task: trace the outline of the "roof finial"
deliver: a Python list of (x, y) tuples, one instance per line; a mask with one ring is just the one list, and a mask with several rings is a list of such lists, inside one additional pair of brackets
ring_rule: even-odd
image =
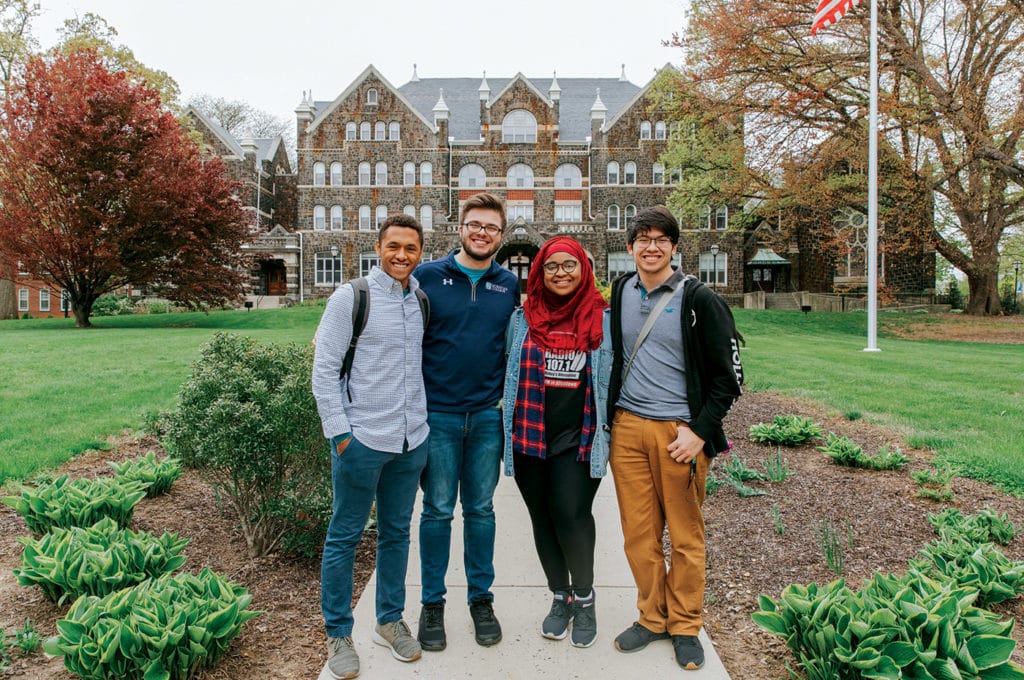
[(417, 71), (417, 65), (415, 62), (413, 65), (413, 73), (410, 82), (419, 82), (419, 79)]
[(483, 72), (483, 77), (481, 83), (479, 87), (479, 97), (481, 101), (485, 101), (489, 99), (490, 91), (490, 87), (486, 79), (486, 69)]
[(621, 71), (619, 79), (620, 82), (628, 82), (628, 78), (626, 76), (625, 67), (625, 63), (621, 63)]
[(602, 101), (600, 97), (600, 88), (596, 88), (596, 97), (591, 109), (591, 116), (592, 120), (602, 120), (606, 117), (607, 107)]
[(553, 101), (559, 99), (561, 90), (557, 80), (557, 73), (553, 70), (553, 75), (551, 83), (549, 89), (549, 96)]

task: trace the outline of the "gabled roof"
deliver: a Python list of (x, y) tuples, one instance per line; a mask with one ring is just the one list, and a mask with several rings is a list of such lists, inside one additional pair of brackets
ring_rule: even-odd
[[(403, 94), (400, 89), (396, 88), (378, 71), (374, 65), (370, 64), (339, 96), (325, 106), (322, 106), (323, 102), (315, 102), (316, 115), (307, 127), (308, 132), (315, 130), (347, 97), (351, 95), (368, 76), (373, 75), (386, 87), (393, 92), (400, 101), (404, 104), (431, 130), (435, 129), (432, 119), (424, 114), (422, 110), (413, 105)], [(427, 108), (428, 112), (436, 99)]]
[(765, 246), (760, 246), (752, 258), (745, 263), (748, 265), (756, 265), (760, 266), (773, 265), (783, 265), (790, 264), (790, 261), (778, 255), (772, 248)]
[(668, 69), (677, 70), (670, 63), (666, 63), (635, 95), (626, 105), (622, 107), (612, 114), (613, 109), (609, 105), (609, 112), (610, 116), (606, 122), (602, 127), (602, 131), (606, 131), (616, 124), (621, 117), (647, 94), (660, 74)]
[(487, 104), (488, 108), (496, 101), (512, 88), (517, 81), (522, 81), (527, 87), (531, 91), (545, 104), (549, 107), (553, 107), (553, 102), (535, 86), (533, 82), (528, 79), (519, 71), (498, 93), (489, 100)]
[(194, 107), (190, 106), (185, 111), (186, 116), (190, 114), (197, 118), (209, 129), (211, 133), (223, 143), (234, 154), (240, 158), (244, 158), (245, 153), (238, 141), (229, 133), (220, 126), (217, 122)]

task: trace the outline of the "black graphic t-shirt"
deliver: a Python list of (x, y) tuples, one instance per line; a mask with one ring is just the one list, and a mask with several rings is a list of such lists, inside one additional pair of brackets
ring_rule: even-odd
[(583, 415), (586, 390), (586, 367), (587, 353), (583, 351), (568, 351), (564, 352), (544, 351), (545, 363), (544, 381), (545, 399), (544, 412), (547, 453), (548, 457), (565, 453), (577, 454), (581, 441)]

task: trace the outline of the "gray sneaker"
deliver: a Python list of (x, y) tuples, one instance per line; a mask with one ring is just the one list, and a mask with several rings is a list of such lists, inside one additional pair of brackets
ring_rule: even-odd
[(402, 619), (397, 621), (378, 625), (374, 628), (373, 641), (378, 644), (388, 647), (395, 658), (404, 662), (410, 662), (418, 660), (421, 656), (422, 650), (420, 643), (413, 637), (409, 628)]
[(592, 589), (589, 599), (583, 600), (574, 596), (571, 605), (573, 620), (571, 638), (571, 644), (576, 647), (589, 647), (594, 644), (597, 634), (595, 603), (596, 595)]
[(561, 591), (555, 591), (550, 611), (542, 623), (542, 637), (554, 640), (561, 640), (565, 638), (571, 617), (571, 599), (568, 592)]
[(351, 635), (339, 638), (329, 636), (327, 640), (328, 652), (328, 670), (334, 680), (348, 680), (358, 677), (360, 669), (359, 659), (354, 647)]

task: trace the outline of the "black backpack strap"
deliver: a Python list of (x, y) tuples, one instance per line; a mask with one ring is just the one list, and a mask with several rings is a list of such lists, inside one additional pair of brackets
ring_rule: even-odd
[(360, 336), (366, 325), (369, 313), (369, 296), (368, 283), (365, 276), (348, 281), (348, 285), (352, 287), (354, 295), (352, 317), (352, 332), (350, 344), (344, 358), (339, 374), (339, 380), (344, 379), (350, 372), (354, 357), (356, 347)]
[(416, 288), (415, 293), (417, 297), (423, 319), (423, 327), (425, 331), (429, 323), (430, 315), (430, 302), (428, 297), (424, 291), (420, 288)]

